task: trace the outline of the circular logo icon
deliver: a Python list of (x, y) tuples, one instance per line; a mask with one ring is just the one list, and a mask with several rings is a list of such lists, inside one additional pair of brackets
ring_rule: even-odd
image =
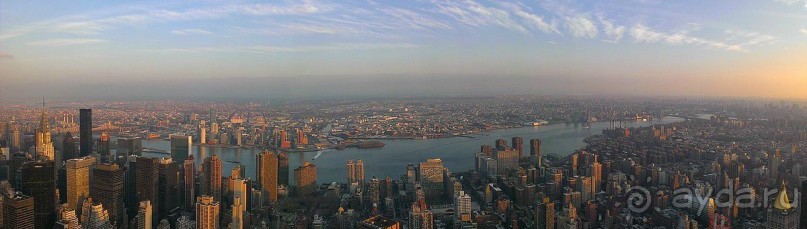
[(641, 213), (646, 211), (650, 207), (651, 203), (650, 198), (651, 198), (650, 193), (646, 188), (639, 186), (634, 186), (629, 189), (625, 192), (628, 194), (627, 203), (629, 210), (635, 213)]

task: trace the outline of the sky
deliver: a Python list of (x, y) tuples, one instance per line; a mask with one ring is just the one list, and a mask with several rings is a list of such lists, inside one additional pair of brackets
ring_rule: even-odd
[(423, 0), (405, 1), (166, 1), (142, 2), (112, 1), (0, 1), (0, 98), (55, 97), (73, 98), (180, 97), (255, 98), (364, 96), (371, 97), (523, 94), (568, 95), (599, 95), (725, 96), (779, 98), (807, 98), (807, 0), (647, 0), (577, 1), (573, 0), (525, 1), (469, 0), (465, 1)]

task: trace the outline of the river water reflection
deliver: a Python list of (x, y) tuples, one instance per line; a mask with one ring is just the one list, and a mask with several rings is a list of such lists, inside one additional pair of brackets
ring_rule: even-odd
[[(321, 152), (289, 153), (290, 179), (293, 184), (293, 169), (308, 160), (317, 166), (317, 178), (320, 183), (337, 181), (344, 182), (346, 173), (345, 164), (348, 160), (360, 159), (364, 161), (365, 167), (365, 175), (368, 180), (373, 176), (384, 178), (388, 176), (396, 179), (405, 172), (407, 165), (411, 163), (416, 164), (429, 158), (441, 158), (445, 166), (452, 171), (466, 171), (474, 168), (474, 154), (480, 150), (480, 146), (484, 144), (493, 145), (496, 139), (506, 139), (509, 143), (511, 138), (518, 136), (524, 139), (525, 155), (529, 152), (528, 139), (538, 138), (542, 140), (542, 150), (544, 154), (552, 153), (561, 156), (565, 156), (585, 146), (584, 139), (589, 136), (599, 134), (604, 129), (610, 126), (610, 122), (597, 122), (585, 127), (581, 124), (572, 124), (562, 123), (546, 125), (538, 127), (527, 127), (497, 130), (473, 136), (474, 138), (459, 137), (438, 139), (406, 140), (382, 140), (386, 144), (383, 148), (367, 149), (350, 148), (343, 150), (329, 150)], [(239, 162), (246, 167), (246, 176), (255, 178), (255, 158), (260, 149), (239, 149), (203, 146), (193, 146), (193, 153), (198, 165), (202, 162), (203, 158), (216, 154), (223, 160), (222, 176), (229, 176), (236, 163), (231, 162)], [(624, 124), (628, 127), (635, 127), (684, 121), (680, 117), (665, 117), (646, 121), (631, 121)], [(143, 146), (147, 148), (170, 151), (170, 144), (167, 140), (144, 140)], [(145, 153), (145, 156), (165, 157), (169, 155)]]

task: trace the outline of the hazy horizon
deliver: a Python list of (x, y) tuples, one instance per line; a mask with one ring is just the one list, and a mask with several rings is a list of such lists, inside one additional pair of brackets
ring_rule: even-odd
[(120, 97), (249, 98), (383, 97), (534, 94), (547, 95), (609, 95), (776, 98), (807, 99), (807, 4), (807, 0), (679, 1), (630, 0), (601, 2), (563, 0), (553, 1), (432, 1), (408, 2), (340, 1), (295, 1), (253, 2), (233, 1), (177, 2), (76, 2), (0, 1), (0, 98), (36, 98), (40, 97), (85, 98)]

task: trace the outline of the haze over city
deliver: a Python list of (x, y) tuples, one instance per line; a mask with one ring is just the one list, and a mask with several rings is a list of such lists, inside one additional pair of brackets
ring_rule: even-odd
[(562, 95), (601, 95), (730, 96), (776, 98), (807, 98), (807, 14), (807, 1), (796, 0), (710, 1), (508, 1), (285, 1), (263, 2), (242, 1), (166, 2), (83, 1), (79, 2), (21, 1), (0, 1), (0, 97), (9, 98), (195, 97), (216, 98), (425, 96), (527, 94)]

